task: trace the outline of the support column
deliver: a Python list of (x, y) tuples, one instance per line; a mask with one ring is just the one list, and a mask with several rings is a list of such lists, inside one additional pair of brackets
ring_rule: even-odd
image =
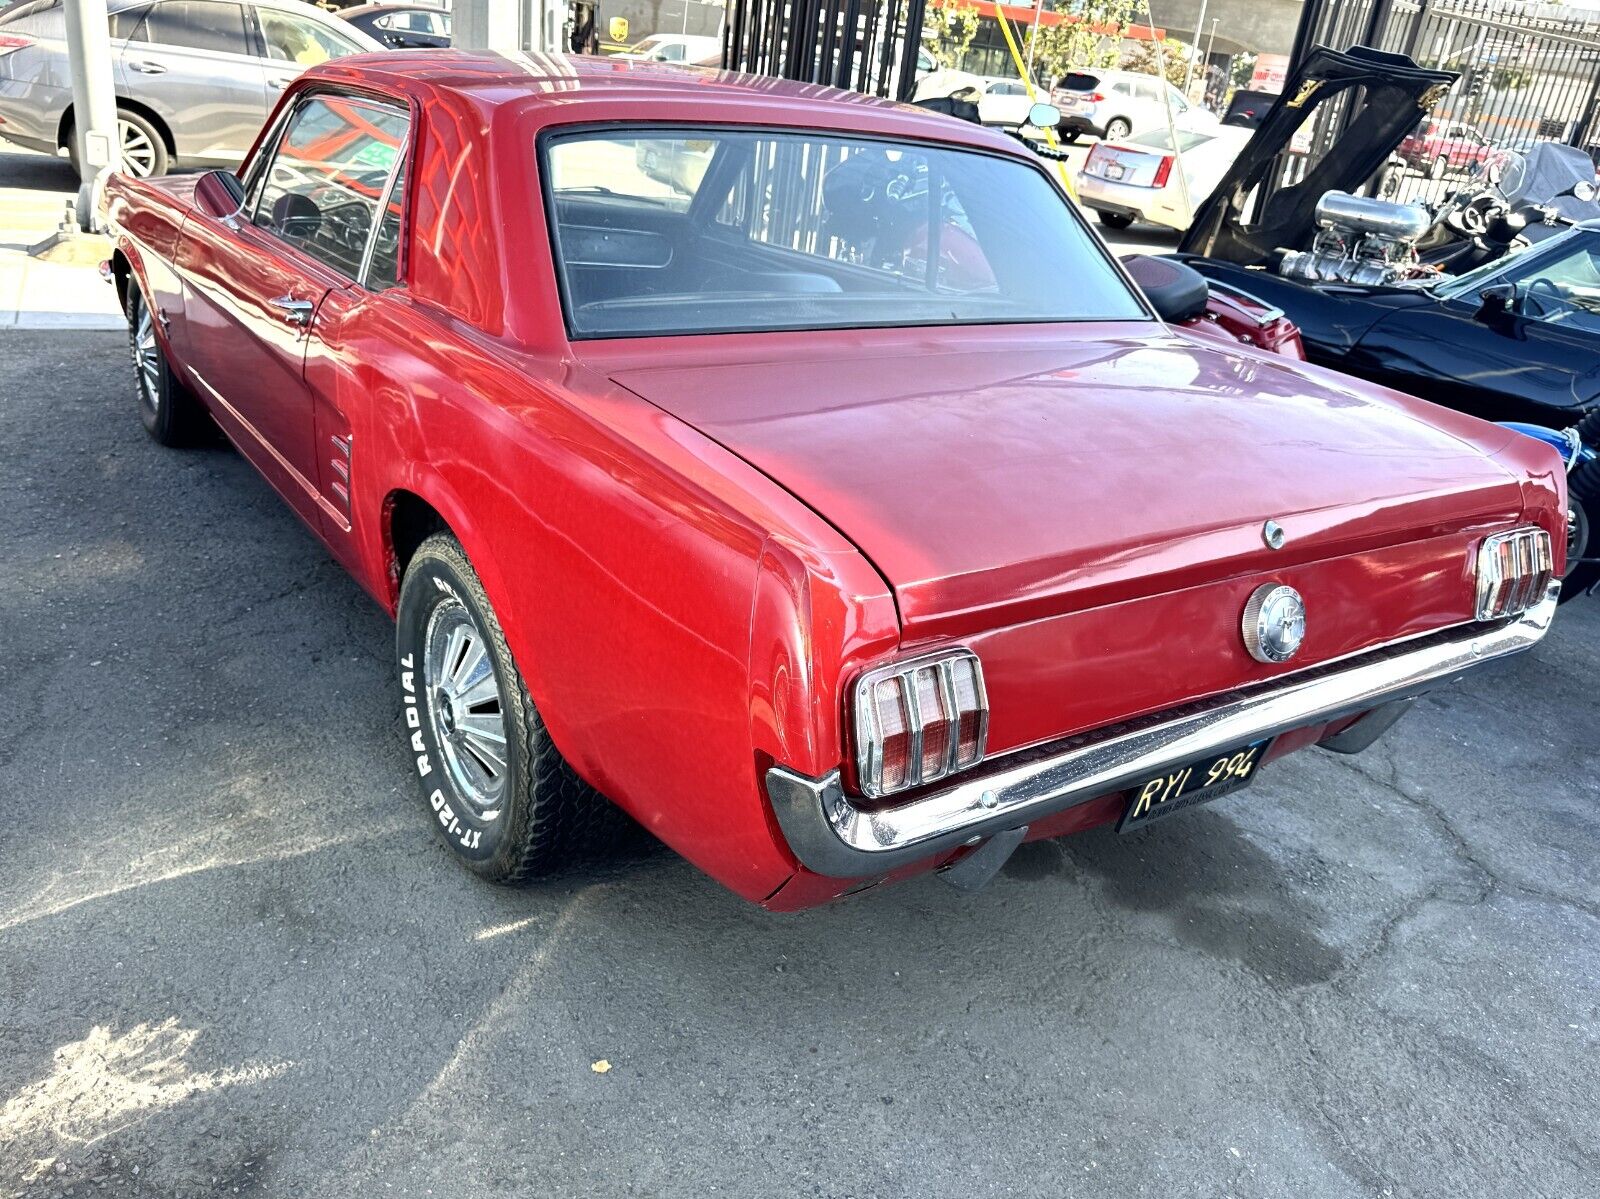
[(73, 97), (74, 139), (80, 174), (80, 185), (76, 208), (79, 226), (88, 232), (94, 228), (99, 187), (107, 173), (121, 168), (121, 144), (118, 126), (106, 0), (68, 0), (65, 6), (66, 32)]
[(524, 49), (523, 17), (526, 6), (524, 0), (453, 0), (452, 45), (459, 48), (514, 53)]

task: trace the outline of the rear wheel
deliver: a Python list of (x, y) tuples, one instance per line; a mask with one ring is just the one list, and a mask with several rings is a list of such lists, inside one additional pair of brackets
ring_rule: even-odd
[(1097, 210), (1097, 218), (1100, 223), (1112, 229), (1121, 230), (1129, 228), (1134, 220), (1133, 216), (1102, 210)]
[(553, 872), (622, 827), (619, 813), (570, 769), (554, 745), (512, 659), (498, 619), (467, 557), (453, 535), (439, 532), (423, 542), (406, 568), (397, 617), (397, 644), (405, 719), (414, 766), (436, 827), (453, 854), (475, 873), (495, 883), (516, 884)]
[(1447, 156), (1441, 155), (1433, 160), (1428, 169), (1428, 179), (1436, 181), (1443, 178), (1447, 173), (1449, 165)]
[[(155, 177), (165, 175), (170, 167), (170, 159), (164, 138), (151, 122), (142, 115), (127, 108), (118, 108), (118, 126), (121, 143), (123, 169), (129, 174), (139, 177)], [(75, 169), (80, 166), (75, 130), (69, 129), (67, 135), (69, 156)]]
[(1105, 139), (1115, 141), (1127, 138), (1131, 133), (1131, 124), (1128, 120), (1119, 117), (1111, 120), (1106, 126)]
[(1569, 478), (1568, 551), (1569, 566), (1563, 579), (1561, 597), (1563, 602), (1585, 593), (1600, 580), (1600, 563), (1592, 560), (1600, 557), (1600, 458), (1577, 469)]

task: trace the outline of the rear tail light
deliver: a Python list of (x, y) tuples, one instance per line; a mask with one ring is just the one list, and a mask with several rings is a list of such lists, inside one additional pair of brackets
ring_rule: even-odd
[(1553, 556), (1550, 536), (1543, 528), (1529, 526), (1490, 536), (1480, 546), (1477, 562), (1477, 620), (1492, 620), (1517, 615), (1543, 599), (1553, 576)]
[(1105, 94), (1099, 91), (1095, 91), (1088, 97), (1090, 101), (1095, 103), (1104, 102), (1107, 98)]
[(1152, 186), (1156, 188), (1164, 188), (1169, 180), (1174, 161), (1174, 155), (1163, 155), (1158, 165), (1155, 172)]
[(884, 797), (940, 779), (977, 764), (984, 756), (988, 722), (988, 707), (979, 660), (970, 651), (959, 649), (902, 661), (866, 672), (854, 688), (854, 717), (858, 777), (861, 791), (869, 797)]
[(0, 33), (0, 57), (35, 44), (35, 39), (29, 36), (17, 34)]

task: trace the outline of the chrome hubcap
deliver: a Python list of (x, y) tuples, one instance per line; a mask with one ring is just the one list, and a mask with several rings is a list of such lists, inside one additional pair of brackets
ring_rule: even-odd
[(136, 316), (131, 343), (132, 356), (137, 375), (141, 403), (152, 412), (157, 411), (159, 404), (159, 350), (154, 329), (154, 320), (149, 306), (140, 298), (136, 303)]
[(447, 598), (433, 611), (426, 630), (423, 680), (431, 722), (440, 743), (445, 769), (457, 794), (480, 820), (495, 819), (504, 798), (507, 772), (507, 741), (502, 699), (486, 640), (465, 605), (453, 598)]
[(155, 148), (148, 136), (139, 128), (126, 121), (119, 121), (119, 130), (121, 135), (123, 166), (128, 173), (138, 177), (148, 177), (154, 169), (156, 158)]

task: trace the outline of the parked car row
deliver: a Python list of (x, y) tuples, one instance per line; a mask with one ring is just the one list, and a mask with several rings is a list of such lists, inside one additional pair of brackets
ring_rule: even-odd
[[(238, 164), (286, 85), (307, 68), (344, 56), (390, 48), (448, 45), (450, 14), (433, 6), (393, 4), (361, 5), (333, 15), (300, 0), (107, 0), (120, 132), (125, 168), (139, 176), (159, 176), (173, 169)], [(73, 104), (67, 52), (65, 0), (17, 0), (0, 11), (0, 137), (33, 150), (75, 153)]]
[(1552, 624), (1569, 542), (1565, 463), (1547, 443), (1299, 359), (1280, 315), (1242, 289), (1196, 290), (1183, 263), (1118, 264), (1032, 149), (992, 128), (805, 85), (584, 59), (463, 64), (448, 51), (327, 61), (294, 80), (240, 169), (167, 180), (118, 176), (107, 191), (113, 279), (129, 317), (132, 405), (157, 441), (180, 446), (220, 428), (396, 621), (396, 694), (423, 810), (453, 857), (487, 880), (518, 883), (563, 868), (618, 807), (742, 897), (791, 911), (929, 870), (965, 888), (992, 878), (1021, 842), (1108, 824), (1128, 833), (1249, 785), (1281, 755), (1312, 746), (1357, 753), (1391, 728), (1417, 695), (1538, 644)]

